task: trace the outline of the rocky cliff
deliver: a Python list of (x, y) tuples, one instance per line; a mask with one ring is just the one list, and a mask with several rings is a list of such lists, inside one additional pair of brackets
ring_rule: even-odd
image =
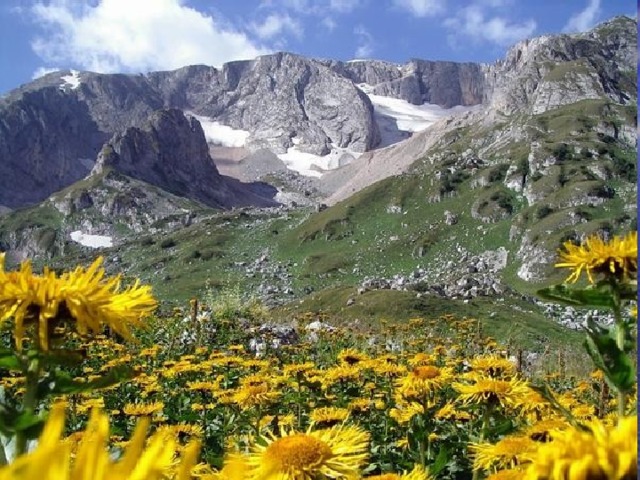
[(248, 130), (250, 134), (247, 145), (251, 149), (269, 148), (278, 153), (283, 153), (296, 142), (299, 150), (320, 155), (328, 153), (331, 146), (346, 147), (361, 152), (374, 148), (379, 140), (379, 133), (373, 120), (371, 104), (367, 97), (348, 80), (316, 61), (288, 53), (278, 53), (253, 60), (227, 63), (219, 70), (212, 67), (194, 66), (171, 72), (157, 72), (149, 75), (149, 80), (165, 99), (165, 103), (206, 116), (237, 129)]
[[(403, 99), (413, 104), (432, 103), (443, 107), (479, 105), (483, 126), (497, 125), (516, 115), (537, 115), (584, 100), (606, 100), (619, 105), (635, 104), (636, 21), (620, 16), (583, 34), (546, 36), (523, 41), (511, 48), (504, 59), (492, 65), (415, 60), (399, 65), (374, 60), (345, 62), (309, 59), (288, 53), (277, 53), (252, 60), (226, 63), (221, 69), (200, 65), (146, 75), (103, 75), (87, 72), (54, 72), (13, 91), (0, 100), (0, 210), (34, 204), (87, 175), (106, 140), (131, 128), (139, 128), (155, 110), (174, 107), (249, 133), (244, 147), (251, 153), (263, 149), (282, 154), (295, 145), (296, 150), (323, 156), (336, 146), (359, 152), (372, 151), (380, 142), (380, 133), (369, 97), (356, 86), (366, 82), (373, 94)], [(626, 124), (614, 124), (614, 135), (630, 143), (634, 137)], [(503, 143), (523, 141), (525, 136), (515, 131), (493, 140)]]
[(269, 198), (258, 195), (236, 180), (221, 176), (209, 154), (207, 143), (200, 123), (192, 117), (186, 117), (179, 109), (162, 109), (152, 113), (140, 127), (128, 127), (123, 133), (117, 134), (103, 146), (92, 171), (92, 175), (99, 175), (106, 169), (111, 169), (129, 177), (146, 182), (173, 194), (199, 201), (206, 205), (221, 208), (252, 205), (261, 206), (273, 206), (278, 204)]
[(505, 59), (485, 67), (484, 72), (486, 89), (484, 93), (486, 103), (498, 112), (508, 115), (515, 113), (539, 114), (562, 105), (567, 105), (583, 99), (606, 98), (618, 104), (632, 104), (636, 102), (637, 79), (635, 74), (637, 53), (637, 23), (629, 17), (617, 17), (599, 25), (592, 30), (584, 33), (569, 35), (547, 35), (519, 42), (508, 51)]
[(402, 65), (372, 60), (362, 60), (347, 62), (329, 61), (325, 63), (333, 70), (357, 84), (365, 83), (372, 86), (372, 94), (402, 99), (416, 105), (427, 103), (435, 104), (445, 108), (461, 105), (469, 106), (482, 103), (484, 93), (484, 74), (480, 64), (439, 61), (429, 61), (414, 59)]

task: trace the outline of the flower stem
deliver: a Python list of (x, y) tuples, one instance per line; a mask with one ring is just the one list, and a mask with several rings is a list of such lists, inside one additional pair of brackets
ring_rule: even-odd
[[(615, 321), (615, 330), (616, 344), (620, 351), (624, 352), (624, 343), (626, 335), (626, 326), (622, 318), (619, 305), (617, 305), (613, 308)], [(618, 414), (618, 420), (621, 420), (625, 416), (626, 398), (626, 393), (619, 388), (617, 388), (618, 394), (617, 404)]]
[[(34, 358), (28, 362), (28, 367), (25, 376), (26, 377), (25, 392), (22, 404), (22, 413), (26, 413), (30, 415), (34, 413), (37, 405), (37, 390), (40, 373), (40, 363), (38, 358)], [(18, 431), (16, 434), (16, 441), (15, 458), (25, 453), (28, 439), (23, 431)]]
[[(479, 441), (480, 445), (485, 439), (488, 432), (491, 417), (492, 409), (492, 404), (486, 404), (484, 410), (481, 429), (480, 434)], [(473, 472), (472, 480), (478, 480), (480, 475), (480, 469), (474, 469)]]

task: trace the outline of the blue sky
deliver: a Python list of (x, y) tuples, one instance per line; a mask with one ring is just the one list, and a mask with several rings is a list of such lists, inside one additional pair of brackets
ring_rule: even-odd
[(373, 58), (401, 63), (413, 58), (460, 61), (492, 62), (502, 57), (509, 46), (521, 39), (551, 33), (583, 31), (602, 21), (621, 14), (636, 16), (637, 5), (628, 0), (3, 0), (0, 5), (0, 94), (54, 69), (72, 69), (106, 72), (141, 72), (173, 69), (188, 64), (202, 63), (217, 66), (227, 61), (250, 58), (282, 49), (308, 56), (344, 60), (356, 58)]

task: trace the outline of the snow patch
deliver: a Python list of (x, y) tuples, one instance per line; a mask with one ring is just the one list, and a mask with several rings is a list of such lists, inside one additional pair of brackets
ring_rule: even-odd
[(81, 82), (79, 76), (79, 72), (75, 70), (71, 70), (71, 74), (69, 75), (62, 76), (61, 79), (64, 82), (60, 86), (61, 89), (63, 89), (67, 86), (70, 86), (72, 90), (78, 88)]
[(81, 244), (81, 245), (93, 248), (112, 247), (113, 245), (112, 237), (108, 236), (98, 235), (86, 234), (79, 230), (70, 233), (71, 240)]
[(373, 94), (374, 86), (365, 83), (355, 85), (366, 94), (367, 94), (374, 108), (374, 116), (379, 126), (382, 138), (381, 147), (385, 147), (398, 142), (407, 138), (413, 133), (422, 131), (441, 119), (468, 111), (475, 107), (461, 106), (456, 106), (446, 109), (435, 104), (414, 105), (404, 100)]
[(192, 113), (185, 112), (198, 120), (202, 126), (207, 142), (226, 147), (241, 147), (245, 145), (246, 141), (250, 134), (250, 132), (245, 130), (235, 129), (229, 126), (221, 124), (217, 121), (213, 121), (210, 117), (196, 115)]
[(337, 147), (333, 145), (330, 153), (326, 155), (322, 156), (317, 155), (300, 151), (298, 147), (299, 143), (296, 138), (292, 138), (294, 146), (288, 148), (286, 153), (277, 155), (285, 164), (288, 169), (296, 171), (302, 175), (316, 177), (321, 177), (325, 171), (332, 170), (349, 163), (361, 155), (346, 148)]

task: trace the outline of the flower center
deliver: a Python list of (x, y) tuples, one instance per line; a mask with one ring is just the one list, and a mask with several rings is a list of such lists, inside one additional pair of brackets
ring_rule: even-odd
[(413, 375), (422, 380), (432, 379), (440, 376), (440, 371), (438, 367), (430, 366), (418, 366), (413, 369)]
[(331, 449), (326, 443), (312, 436), (302, 433), (292, 435), (280, 438), (269, 445), (265, 451), (265, 455), (269, 462), (273, 464), (281, 472), (307, 470), (314, 467), (319, 467), (333, 456)]

